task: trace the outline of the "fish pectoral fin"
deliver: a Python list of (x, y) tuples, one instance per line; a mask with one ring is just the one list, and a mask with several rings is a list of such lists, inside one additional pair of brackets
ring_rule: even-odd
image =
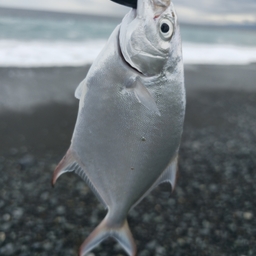
[(153, 97), (148, 90), (144, 84), (138, 79), (136, 79), (132, 87), (132, 88), (137, 99), (139, 103), (140, 103), (144, 106), (149, 110), (160, 116), (161, 116), (160, 112), (155, 101)]
[(175, 188), (177, 179), (178, 167), (178, 155), (176, 155), (165, 170), (161, 176), (159, 180), (159, 184), (166, 182), (168, 182), (170, 183), (172, 187), (172, 192)]
[(89, 236), (80, 247), (79, 256), (84, 256), (94, 248), (101, 242), (109, 237), (112, 237), (119, 242), (119, 243), (127, 253), (130, 256), (135, 256), (136, 254), (136, 245), (132, 236), (127, 220), (124, 221), (121, 226), (117, 226), (117, 227), (110, 223), (109, 224), (108, 214), (103, 221), (99, 224)]
[(86, 172), (84, 167), (78, 160), (75, 156), (73, 152), (69, 149), (66, 154), (60, 162), (55, 169), (52, 179), (52, 186), (54, 187), (55, 184), (58, 178), (63, 174), (67, 172), (74, 172), (83, 179), (90, 188), (97, 198), (104, 206), (107, 209), (107, 205), (103, 198), (100, 194), (96, 187), (91, 181)]

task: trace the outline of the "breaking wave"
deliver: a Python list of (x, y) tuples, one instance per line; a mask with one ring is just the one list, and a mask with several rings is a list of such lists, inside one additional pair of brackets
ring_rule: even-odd
[[(92, 63), (103, 47), (107, 40), (101, 39), (102, 40), (97, 40), (77, 42), (57, 41), (26, 41), (4, 40), (0, 40), (0, 67), (49, 67), (72, 66), (80, 66)], [(225, 64), (230, 65), (256, 63), (256, 47), (248, 47), (228, 45), (212, 44), (206, 44), (186, 43), (183, 44), (183, 56), (185, 64)]]

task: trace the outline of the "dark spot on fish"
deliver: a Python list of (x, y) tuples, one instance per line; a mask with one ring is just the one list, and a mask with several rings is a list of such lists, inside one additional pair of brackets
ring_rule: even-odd
[(131, 170), (134, 170), (134, 167), (131, 167)]
[(161, 25), (161, 30), (163, 33), (167, 33), (169, 30), (170, 29), (168, 24), (164, 23)]
[(144, 142), (147, 140), (145, 139), (147, 138), (143, 137), (140, 139)]

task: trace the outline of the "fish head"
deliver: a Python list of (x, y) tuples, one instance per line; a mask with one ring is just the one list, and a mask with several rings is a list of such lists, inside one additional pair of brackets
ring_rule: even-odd
[(160, 74), (167, 63), (171, 53), (175, 47), (173, 40), (177, 27), (177, 17), (173, 5), (170, 0), (138, 0), (138, 4), (137, 9), (133, 9), (126, 15), (122, 21), (120, 30), (119, 39), (121, 52), (126, 62), (127, 62), (135, 69), (146, 76), (152, 76)]

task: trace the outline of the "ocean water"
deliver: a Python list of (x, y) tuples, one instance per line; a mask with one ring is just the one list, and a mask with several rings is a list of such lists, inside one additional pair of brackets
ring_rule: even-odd
[[(91, 63), (96, 57), (106, 42), (108, 38), (121, 19), (111, 19), (96, 17), (82, 17), (78, 15), (58, 15), (53, 13), (48, 15), (42, 15), (28, 11), (2, 11), (2, 15), (0, 15), (0, 66), (5, 67), (39, 67), (62, 66), (78, 66)], [(183, 44), (183, 48), (184, 62), (188, 64), (246, 64), (256, 62), (256, 28), (250, 27), (219, 27), (188, 25), (181, 25), (181, 29)]]

